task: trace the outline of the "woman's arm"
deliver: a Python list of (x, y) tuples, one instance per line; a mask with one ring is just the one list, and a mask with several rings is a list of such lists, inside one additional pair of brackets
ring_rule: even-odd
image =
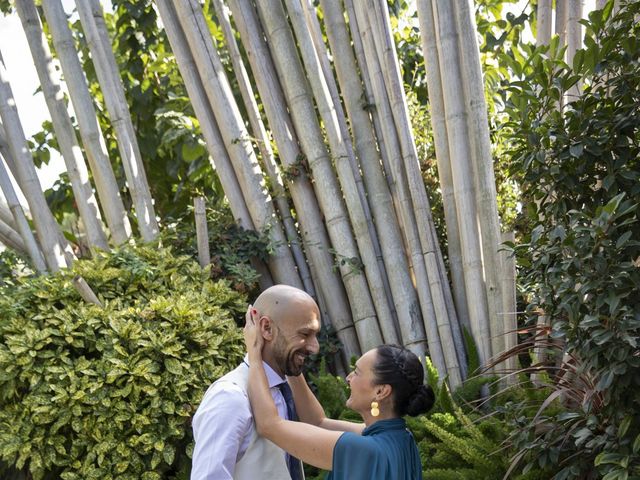
[(263, 341), (260, 328), (251, 318), (251, 306), (247, 315), (244, 333), (249, 359), (249, 366), (248, 393), (258, 433), (267, 438), (283, 449), (304, 462), (326, 470), (331, 470), (333, 461), (333, 450), (338, 439), (344, 432), (329, 431), (309, 424), (285, 420), (278, 416), (277, 410), (270, 393), (266, 376), (262, 362), (262, 349)]
[(288, 377), (288, 382), (291, 387), (293, 394), (297, 413), (300, 421), (321, 427), (328, 430), (339, 431), (349, 431), (354, 433), (361, 434), (365, 427), (364, 423), (358, 423), (327, 418), (323, 408), (310, 389), (303, 375), (294, 377)]

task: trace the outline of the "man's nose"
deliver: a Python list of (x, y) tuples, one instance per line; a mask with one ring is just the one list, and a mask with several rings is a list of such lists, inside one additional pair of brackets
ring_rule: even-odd
[(315, 354), (319, 353), (319, 343), (317, 337), (313, 336), (313, 338), (309, 340), (307, 347), (307, 349), (311, 354)]

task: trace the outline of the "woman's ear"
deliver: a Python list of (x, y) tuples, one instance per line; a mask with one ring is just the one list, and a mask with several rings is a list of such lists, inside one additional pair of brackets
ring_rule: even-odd
[(388, 397), (390, 397), (392, 392), (392, 387), (388, 384), (381, 384), (376, 387), (376, 398), (379, 400), (383, 400)]

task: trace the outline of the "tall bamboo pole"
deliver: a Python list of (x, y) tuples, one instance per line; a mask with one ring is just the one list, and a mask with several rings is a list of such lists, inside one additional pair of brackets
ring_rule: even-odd
[(548, 45), (550, 41), (552, 33), (552, 0), (538, 0), (536, 20), (537, 24), (536, 31), (536, 45)]
[(118, 245), (126, 242), (131, 235), (131, 226), (121, 197), (116, 178), (109, 160), (104, 138), (99, 126), (95, 109), (77, 53), (65, 13), (60, 0), (43, 0), (42, 5), (45, 17), (53, 39), (53, 43), (62, 68), (72, 104), (77, 117), (80, 134), (93, 177), (100, 202), (112, 239)]
[(411, 334), (412, 329), (421, 330), (420, 335), (426, 334), (429, 353), (438, 371), (442, 373), (446, 372), (446, 364), (435, 320), (435, 314), (433, 302), (428, 286), (429, 280), (419, 240), (415, 216), (411, 202), (407, 181), (401, 170), (401, 149), (390, 104), (386, 92), (384, 75), (377, 54), (372, 32), (362, 4), (346, 0), (345, 4), (351, 15), (349, 19), (353, 39), (362, 38), (362, 56), (358, 59), (361, 69), (365, 68), (368, 73), (365, 77), (371, 80), (371, 90), (375, 107), (374, 116), (377, 120), (378, 138), (383, 140), (387, 161), (385, 166), (394, 200), (408, 252), (407, 256), (410, 262), (410, 267), (415, 275), (418, 297), (425, 326), (400, 324), (403, 338)]
[(392, 34), (386, 3), (369, 0), (367, 4), (367, 11), (362, 13), (367, 15), (372, 31), (378, 57), (384, 73), (385, 84), (400, 144), (402, 158), (401, 169), (408, 182), (410, 199), (417, 221), (418, 233), (428, 277), (428, 283), (433, 303), (436, 323), (451, 385), (458, 385), (461, 381), (460, 367), (456, 350), (462, 346), (462, 338), (460, 334), (456, 342), (454, 330), (457, 326), (457, 318), (454, 311), (448, 311), (444, 290), (449, 287), (447, 278), (442, 278), (437, 259), (441, 254), (437, 242), (428, 199), (420, 171), (415, 143), (411, 131), (407, 103), (404, 91)]
[(76, 0), (76, 5), (88, 44), (110, 118), (115, 131), (128, 186), (131, 193), (139, 230), (144, 241), (151, 242), (157, 238), (159, 231), (152, 200), (139, 148), (124, 93), (123, 87), (104, 20), (100, 0)]
[(219, 24), (222, 28), (236, 78), (251, 128), (261, 156), (262, 164), (267, 172), (277, 209), (282, 222), (289, 245), (305, 290), (312, 296), (317, 296), (309, 268), (302, 250), (301, 244), (286, 194), (278, 166), (275, 159), (269, 136), (262, 120), (251, 82), (240, 53), (230, 21), (227, 7), (219, 0), (214, 0), (213, 4)]
[(378, 230), (379, 237), (399, 324), (410, 328), (401, 328), (402, 342), (408, 347), (417, 344), (426, 350), (426, 340), (423, 331), (411, 327), (422, 322), (417, 295), (409, 273), (409, 268), (403, 248), (403, 239), (394, 209), (392, 197), (385, 179), (380, 157), (381, 153), (376, 148), (376, 140), (371, 118), (361, 103), (366, 94), (357, 67), (342, 9), (338, 1), (321, 0), (328, 40), (333, 52), (340, 52), (333, 55), (336, 70), (343, 94), (343, 98), (348, 115), (363, 177)]
[(205, 201), (204, 197), (199, 196), (194, 198), (194, 217), (196, 229), (197, 244), (198, 258), (200, 266), (203, 268), (210, 264), (210, 256), (208, 232), (207, 223)]
[(4, 195), (7, 201), (9, 212), (12, 222), (8, 222), (5, 214), (2, 215), (4, 221), (10, 226), (15, 226), (15, 229), (20, 238), (21, 250), (29, 255), (37, 272), (42, 273), (46, 272), (46, 265), (44, 259), (31, 230), (21, 205), (12, 184), (4, 163), (0, 157), (0, 188)]
[(312, 170), (315, 182), (322, 187), (315, 189), (326, 222), (351, 306), (361, 348), (367, 350), (382, 343), (382, 336), (378, 324), (375, 310), (365, 277), (359, 265), (360, 259), (340, 190), (322, 134), (309, 88), (281, 2), (261, 0), (257, 4), (259, 12), (285, 96), (288, 102), (292, 120), (300, 141), (302, 149)]
[(15, 165), (15, 161), (11, 152), (6, 136), (6, 133), (2, 122), (0, 119), (0, 154), (4, 159), (12, 175), (17, 179), (17, 173)]
[(19, 234), (8, 225), (4, 221), (0, 219), (0, 243), (5, 246), (15, 251), (20, 254), (27, 254), (27, 249), (22, 240)]
[(363, 205), (366, 199), (359, 194), (356, 177), (352, 165), (356, 162), (340, 101), (334, 102), (332, 96), (306, 23), (300, 0), (285, 0), (290, 18), (311, 87), (329, 143), (332, 156), (360, 255), (364, 268), (364, 273), (375, 308), (379, 326), (385, 343), (398, 343), (399, 339), (384, 285), (385, 272), (379, 266), (373, 240)]
[[(216, 171), (220, 179), (232, 213), (237, 223), (243, 228), (249, 230), (256, 230), (254, 225), (228, 154), (224, 146), (224, 142), (207, 97), (204, 86), (198, 72), (184, 33), (177, 19), (177, 15), (172, 2), (168, 0), (157, 0), (157, 5), (168, 37), (196, 115), (199, 121), (209, 154), (212, 166)], [(263, 290), (274, 283), (266, 265), (256, 259), (251, 264), (260, 275), (259, 280), (260, 286)]]
[(288, 171), (298, 173), (289, 177), (288, 185), (296, 211), (305, 213), (298, 216), (308, 260), (320, 298), (326, 299), (325, 305), (331, 321), (343, 346), (347, 361), (351, 356), (360, 354), (360, 348), (353, 323), (348, 300), (340, 276), (333, 268), (334, 264), (327, 228), (336, 228), (333, 223), (325, 228), (316, 195), (301, 162), (303, 156), (300, 149), (297, 135), (291, 120), (283, 91), (256, 12), (249, 2), (230, 0), (229, 3), (235, 24), (240, 33), (254, 77), (278, 150), (281, 161)]
[[(567, 64), (573, 66), (573, 60), (577, 51), (582, 47), (582, 27), (581, 22), (584, 6), (584, 0), (566, 0), (568, 5), (567, 7), (566, 28), (567, 43), (566, 60)], [(580, 80), (567, 91), (567, 101), (573, 101), (578, 98), (582, 89), (583, 82)]]
[(567, 6), (567, 15), (565, 20), (566, 24), (565, 28), (567, 41), (567, 47), (566, 60), (569, 65), (572, 64), (576, 51), (582, 47), (582, 27), (580, 23), (584, 7), (584, 0), (566, 0)]
[(469, 113), (468, 122), (471, 135), (472, 155), (472, 168), (475, 185), (477, 214), (479, 219), (478, 226), (481, 235), (482, 257), (491, 335), (492, 353), (496, 355), (504, 351), (506, 332), (504, 318), (500, 313), (504, 310), (501, 276), (503, 270), (501, 248), (501, 234), (500, 221), (498, 213), (496, 185), (493, 165), (487, 108), (484, 93), (484, 79), (482, 73), (476, 32), (475, 13), (467, 0), (454, 3), (454, 11), (460, 43), (459, 49), (466, 107)]
[[(343, 108), (338, 86), (334, 76), (329, 57), (329, 52), (323, 38), (322, 28), (319, 21), (316, 9), (312, 0), (302, 0), (301, 4), (304, 15), (305, 22), (311, 36), (316, 53), (333, 103), (336, 109), (336, 116), (340, 130), (349, 154), (349, 161), (364, 214), (375, 256), (381, 276), (381, 280), (391, 318), (392, 337), (398, 343), (398, 321), (389, 280), (386, 269), (377, 232), (374, 224), (374, 220), (363, 181), (363, 175), (359, 167)], [(383, 335), (388, 343), (385, 333), (383, 328)], [(379, 314), (381, 320), (383, 315)]]
[(556, 0), (556, 6), (555, 13), (556, 11), (554, 30), (555, 34), (559, 36), (559, 47), (561, 48), (566, 45), (566, 21), (568, 13), (569, 0)]
[(221, 134), (230, 157), (253, 221), (258, 230), (268, 233), (273, 243), (273, 251), (268, 260), (269, 267), (277, 282), (302, 288), (302, 283), (295, 267), (295, 263), (286, 242), (281, 223), (276, 215), (272, 201), (265, 188), (261, 170), (254, 151), (248, 138), (248, 134), (235, 101), (221, 61), (213, 44), (202, 10), (197, 0), (175, 3), (177, 14), (193, 55)]
[(49, 112), (51, 116), (54, 130), (69, 177), (79, 214), (84, 226), (90, 248), (108, 249), (107, 239), (103, 229), (99, 208), (89, 180), (88, 170), (71, 121), (60, 85), (59, 72), (55, 70), (51, 53), (33, 0), (17, 0), (15, 4), (24, 29)]
[(470, 163), (472, 148), (468, 140), (470, 133), (467, 122), (467, 114), (461, 93), (464, 89), (461, 79), (460, 61), (457, 42), (457, 37), (452, 8), (448, 2), (440, 3), (432, 2), (436, 38), (439, 46), (438, 52), (445, 111), (446, 112), (449, 150), (460, 234), (466, 290), (472, 333), (477, 343), (481, 364), (485, 364), (492, 355), (488, 305), (485, 288), (480, 239), (477, 224), (479, 220), (477, 216), (475, 187), (472, 175), (473, 169)]
[(64, 238), (47, 204), (38, 179), (35, 168), (17, 112), (2, 55), (0, 53), (0, 115), (6, 133), (11, 155), (14, 160), (18, 183), (28, 203), (45, 260), (49, 270), (54, 272), (65, 266), (70, 265), (74, 258), (73, 252)]
[(173, 3), (168, 0), (158, 0), (156, 3), (158, 7), (162, 21), (186, 87), (188, 95), (200, 124), (213, 167), (219, 176), (233, 216), (241, 227), (248, 230), (255, 229), (245, 202), (241, 189), (227, 153), (216, 121), (207, 99), (205, 90), (199, 75), (182, 29), (178, 22)]
[(457, 210), (455, 202), (454, 188), (451, 169), (447, 126), (444, 107), (441, 74), (435, 35), (431, 34), (435, 29), (431, 0), (420, 0), (417, 4), (423, 50), (424, 54), (429, 94), (429, 102), (440, 185), (447, 232), (448, 255), (455, 306), (460, 324), (470, 329), (469, 314), (465, 288)]
[[(505, 338), (505, 351), (509, 351), (517, 346), (517, 310), (516, 287), (516, 257), (504, 249), (501, 253), (503, 257), (504, 274), (503, 277), (503, 307), (502, 316), (506, 333)], [(517, 360), (515, 356), (511, 356), (506, 360), (505, 365), (507, 372), (515, 372), (517, 367)], [(508, 232), (504, 232), (502, 236), (502, 241), (515, 243), (515, 233), (512, 231)], [(508, 379), (515, 381), (515, 377), (509, 374)]]
[[(6, 224), (14, 230), (17, 230), (17, 227), (14, 221), (13, 216), (9, 207), (7, 203), (0, 197), (0, 219)], [(0, 157), (1, 159), (1, 154)]]

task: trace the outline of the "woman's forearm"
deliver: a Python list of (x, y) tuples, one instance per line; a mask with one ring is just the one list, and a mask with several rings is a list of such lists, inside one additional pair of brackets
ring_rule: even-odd
[(288, 377), (288, 382), (291, 387), (293, 393), (295, 405), (299, 420), (306, 423), (319, 426), (326, 417), (326, 415), (323, 408), (308, 386), (303, 374), (293, 377)]
[(331, 419), (327, 417), (322, 406), (310, 389), (303, 375), (287, 378), (292, 390), (297, 413), (300, 421), (321, 427), (329, 430), (338, 431), (348, 431), (361, 434), (364, 427), (364, 423), (358, 423)]
[(248, 389), (251, 406), (258, 433), (263, 434), (270, 429), (271, 426), (281, 420), (279, 416), (269, 388), (261, 357), (249, 355), (249, 370)]

